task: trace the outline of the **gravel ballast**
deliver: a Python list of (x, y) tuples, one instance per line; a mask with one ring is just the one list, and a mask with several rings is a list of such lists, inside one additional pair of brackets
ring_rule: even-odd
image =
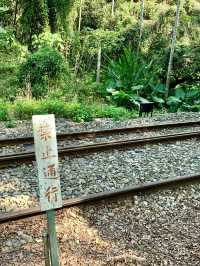
[[(122, 150), (115, 150), (104, 152), (95, 152), (88, 155), (74, 156), (66, 157), (60, 163), (61, 186), (63, 199), (105, 191), (109, 191), (141, 183), (165, 179), (171, 177), (197, 174), (200, 170), (200, 144), (199, 140), (193, 139), (192, 140), (176, 141), (177, 142), (148, 145)], [(19, 208), (31, 207), (38, 204), (38, 198), (37, 194), (38, 188), (38, 182), (36, 164), (14, 166), (8, 169), (0, 169), (0, 176), (1, 178), (0, 189), (1, 201), (0, 199), (1, 212), (13, 211)]]
[[(200, 209), (199, 204), (200, 200), (199, 185), (189, 185), (175, 189), (150, 192), (133, 196), (129, 196), (100, 201), (94, 204), (87, 204), (63, 210), (58, 212), (57, 221), (57, 230), (61, 253), (60, 254), (61, 265), (72, 266), (115, 266), (113, 265), (145, 266), (149, 265), (162, 266), (195, 266), (200, 265)], [(0, 250), (0, 260), (3, 266), (14, 265), (38, 265), (36, 266), (44, 265), (42, 235), (45, 225), (45, 221), (39, 216), (1, 225), (1, 232), (0, 240), (2, 244)]]
[[(63, 199), (85, 195), (97, 192), (108, 191), (133, 185), (149, 181), (154, 181), (171, 177), (194, 174), (199, 173), (200, 168), (199, 164), (200, 156), (200, 143), (197, 139), (184, 140), (186, 141), (149, 145), (123, 150), (116, 149), (105, 152), (97, 152), (86, 155), (65, 157), (65, 159), (60, 161), (60, 169), (62, 193)], [(7, 212), (38, 205), (38, 179), (35, 161), (33, 164), (15, 166), (5, 169), (0, 169), (0, 212)], [(106, 129), (127, 126), (135, 126), (152, 124), (156, 124), (160, 122), (187, 121), (188, 120), (199, 120), (199, 113), (178, 113), (174, 114), (157, 115), (151, 118), (141, 118), (117, 122), (110, 119), (97, 119), (91, 122), (83, 123), (78, 124), (64, 119), (56, 119), (57, 133), (66, 132)], [(16, 129), (5, 129), (4, 123), (0, 123), (0, 132), (2, 137), (28, 136), (32, 135), (32, 125), (31, 121), (18, 121)], [(133, 136), (137, 137), (158, 135), (158, 132), (146, 132), (144, 133), (130, 134), (128, 138)], [(166, 134), (168, 130), (163, 130), (161, 134)], [(190, 129), (197, 130), (200, 127)], [(175, 129), (174, 133), (180, 129)]]
[[(193, 120), (198, 122), (200, 119), (200, 112), (183, 112), (181, 113), (176, 113), (156, 114), (152, 117), (146, 117), (127, 120), (121, 121), (115, 121), (111, 119), (95, 119), (94, 121), (88, 122), (78, 123), (68, 120), (60, 118), (61, 119), (56, 119), (56, 127), (57, 133), (77, 132), (78, 131), (94, 130), (109, 129), (119, 127), (125, 127), (127, 126), (132, 127), (153, 124), (157, 124), (161, 122), (173, 122), (177, 121), (182, 122)], [(17, 121), (15, 128), (6, 128), (5, 123), (0, 121), (0, 137), (9, 137), (13, 138), (18, 136), (19, 137), (32, 136), (33, 132), (32, 127), (32, 121)]]
[[(200, 266), (200, 183), (172, 189), (165, 189), (110, 199), (57, 211), (57, 230), (60, 249), (60, 256), (61, 266), (183, 266)], [(160, 180), (178, 176), (197, 174), (200, 172), (200, 142), (197, 138), (181, 141), (143, 146), (120, 150), (116, 149), (103, 152), (95, 152), (85, 155), (66, 157), (60, 161), (60, 168), (62, 195), (63, 199), (73, 198), (98, 192), (109, 191), (142, 183)], [(10, 265), (21, 266), (45, 266), (42, 236), (46, 227), (46, 217), (41, 215), (0, 225), (0, 265), (6, 266)], [(38, 181), (36, 163), (31, 164), (14, 165), (6, 169), (0, 169), (0, 212), (4, 213), (38, 205)], [(136, 119), (122, 122), (115, 122), (108, 119), (98, 119), (92, 122), (78, 124), (62, 119), (57, 119), (57, 133), (87, 130), (94, 130), (127, 126), (147, 125), (152, 123), (194, 120), (199, 120), (199, 113), (179, 113), (162, 115), (151, 118)], [(32, 136), (32, 125), (30, 120), (26, 122), (18, 122), (17, 128), (7, 130), (2, 122), (0, 125), (0, 131), (1, 137)], [(153, 132), (147, 132), (148, 136), (153, 136)], [(5, 153), (10, 151), (5, 148)]]
[[(128, 132), (130, 133), (111, 134), (107, 136), (100, 136), (96, 137), (92, 136), (90, 138), (86, 137), (82, 138), (84, 139), (79, 139), (75, 138), (71, 140), (67, 139), (60, 141), (58, 141), (58, 149), (67, 148), (65, 147), (72, 146), (86, 145), (90, 144), (101, 143), (112, 141), (130, 140), (149, 137), (147, 138), (167, 135), (176, 134), (180, 134), (194, 132), (200, 132), (200, 126), (196, 126), (192, 127), (187, 127), (167, 128), (159, 130), (140, 130), (136, 132), (132, 133)], [(23, 144), (11, 145), (10, 143), (10, 146), (0, 146), (0, 156), (4, 156), (8, 154), (26, 152), (30, 152), (34, 150), (34, 145), (32, 144)]]

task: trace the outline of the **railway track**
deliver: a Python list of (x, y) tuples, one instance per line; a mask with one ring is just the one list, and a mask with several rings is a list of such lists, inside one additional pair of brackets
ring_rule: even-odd
[[(177, 205), (173, 205), (167, 208), (163, 206), (164, 215), (158, 216), (160, 209), (153, 208), (152, 202), (157, 201), (159, 208), (163, 205), (158, 202), (169, 198), (179, 199), (182, 190), (184, 196), (185, 191), (191, 191), (193, 186), (200, 185), (200, 175), (192, 175), (173, 178), (163, 181), (147, 183), (119, 190), (97, 193), (84, 197), (66, 200), (63, 203), (63, 207), (57, 211), (57, 226), (60, 250), (61, 260), (66, 257), (67, 261), (70, 259), (71, 264), (63, 264), (66, 265), (86, 265), (86, 259), (90, 259), (87, 265), (115, 265), (116, 260), (120, 262), (124, 259), (123, 265), (139, 265), (135, 261), (145, 266), (147, 260), (150, 264), (159, 265), (161, 261), (173, 258), (173, 264), (171, 265), (179, 265), (177, 261), (181, 261), (181, 265), (199, 265), (194, 263), (199, 261), (195, 254), (198, 254), (198, 228), (198, 217), (197, 210), (193, 210), (195, 207), (195, 202), (188, 204), (191, 196), (189, 193), (189, 199), (186, 203), (187, 208), (181, 213), (182, 203), (177, 201)], [(46, 223), (44, 214), (39, 207), (37, 207), (0, 215), (1, 242), (3, 245), (0, 254), (0, 259), (5, 266), (9, 265), (13, 262), (17, 265), (21, 265), (22, 261), (27, 265), (30, 260), (30, 254), (37, 265), (43, 265), (44, 258), (42, 238)], [(190, 248), (184, 258), (179, 254), (173, 257), (174, 248), (187, 247), (189, 240)], [(105, 246), (106, 240), (109, 244), (109, 255), (114, 251), (119, 255), (109, 259), (110, 263), (100, 254), (105, 254)], [(149, 251), (145, 246), (145, 238), (149, 239), (150, 235), (153, 242)], [(79, 254), (83, 254), (80, 264), (76, 254), (77, 249)], [(135, 255), (137, 248), (142, 248), (140, 257)], [(98, 261), (98, 257), (105, 262), (101, 264)], [(162, 219), (155, 222), (155, 216)], [(132, 244), (137, 239), (137, 246)], [(87, 256), (87, 248), (89, 251), (90, 256)], [(172, 208), (174, 218), (167, 215), (172, 215)], [(127, 245), (124, 251), (124, 242)], [(188, 207), (188, 213), (183, 215), (186, 211)], [(179, 230), (181, 230), (181, 236), (179, 236)], [(158, 245), (159, 249), (154, 251)], [(166, 237), (166, 227), (168, 233)], [(103, 240), (100, 239), (103, 234)], [(125, 252), (126, 248), (129, 253)], [(158, 243), (154, 243), (155, 239)], [(190, 243), (194, 243), (193, 247)], [(29, 251), (27, 254), (27, 246)], [(115, 245), (117, 239), (118, 243)]]
[[(152, 182), (148, 182), (130, 187), (127, 187), (123, 189), (118, 189), (118, 190), (95, 193), (89, 195), (66, 200), (64, 200), (62, 209), (85, 204), (88, 203), (92, 203), (97, 201), (106, 200), (110, 198), (118, 197), (126, 195), (133, 194), (143, 193), (147, 191), (165, 189), (190, 184), (200, 183), (200, 174), (196, 174), (198, 175), (182, 176), (173, 178), (169, 178), (166, 180), (161, 180)], [(5, 214), (0, 214), (0, 224), (33, 216), (42, 215), (40, 214), (45, 213), (40, 210), (40, 206), (18, 211)]]
[[(78, 139), (93, 138), (107, 136), (115, 135), (120, 134), (128, 134), (136, 132), (150, 131), (157, 130), (178, 128), (187, 127), (195, 127), (200, 126), (200, 121), (186, 121), (188, 122), (163, 123), (150, 125), (131, 127), (125, 127), (119, 128), (107, 129), (92, 131), (91, 130), (87, 131), (74, 132), (70, 133), (65, 133), (59, 134), (57, 135), (57, 139), (58, 141), (67, 140)], [(34, 140), (33, 141), (33, 137), (19, 137), (15, 138), (0, 138), (0, 146), (22, 144), (33, 144)]]
[[(59, 241), (61, 265), (92, 265), (96, 266), (115, 265), (160, 265), (164, 260), (167, 265), (181, 265), (188, 266), (199, 265), (199, 227), (198, 200), (194, 193), (197, 193), (199, 185), (199, 176), (185, 176), (171, 179), (165, 182), (145, 184), (127, 188), (123, 190), (96, 194), (71, 200), (65, 201), (62, 209), (57, 211), (57, 232)], [(8, 214), (1, 217), (0, 223), (1, 233), (0, 261), (4, 266), (15, 265), (43, 265), (44, 261), (44, 252), (42, 237), (46, 228), (46, 219), (44, 215), (37, 206), (36, 208)]]
[[(147, 137), (127, 140), (113, 141), (112, 141), (100, 143), (84, 145), (75, 146), (71, 146), (63, 148), (58, 151), (60, 157), (68, 156), (74, 154), (78, 155), (85, 154), (93, 152), (109, 150), (116, 149), (125, 149), (142, 145), (159, 143), (175, 141), (180, 140), (184, 140), (194, 138), (199, 138), (200, 136), (200, 131), (193, 131), (195, 132), (183, 133), (173, 134), (163, 135), (165, 136)], [(34, 151), (30, 151), (32, 152), (24, 152), (12, 154), (9, 154), (4, 156), (0, 156), (0, 166), (1, 168), (9, 166), (10, 164), (17, 163), (21, 163), (33, 161), (35, 160), (35, 156)]]
[[(168, 189), (173, 192), (174, 188), (185, 187), (195, 184), (200, 185), (200, 174), (195, 175), (179, 176), (175, 178), (170, 178), (163, 180), (148, 182), (110, 191), (90, 194), (86, 196), (78, 196), (75, 198), (64, 200), (62, 210), (70, 209), (73, 207), (83, 208), (89, 204), (98, 204), (103, 201), (106, 205), (110, 198), (111, 199), (118, 199), (119, 201), (123, 201), (123, 197), (134, 195), (142, 195), (147, 193), (145, 192), (157, 192), (164, 191)], [(89, 154), (95, 152), (116, 149), (126, 149), (143, 145), (148, 144), (164, 143), (173, 142), (179, 140), (181, 141), (193, 138), (199, 138), (200, 134), (200, 131), (190, 132), (171, 134), (153, 137), (149, 137), (125, 140), (106, 142), (75, 146), (71, 146), (65, 147), (59, 150), (59, 156), (62, 157), (72, 155), (80, 155)], [(118, 130), (120, 129), (113, 129), (116, 132), (112, 133), (113, 130), (107, 130), (91, 132), (83, 132), (58, 135), (58, 140), (65, 140), (66, 135), (71, 139), (78, 138), (76, 139), (87, 138), (94, 138), (98, 136), (109, 136), (112, 134), (123, 134), (145, 130), (160, 130), (160, 125), (149, 126), (132, 128), (121, 128), (121, 133)], [(23, 209), (19, 211), (4, 214), (0, 214), (0, 222), (1, 226), (5, 226), (5, 231), (9, 230), (11, 224), (19, 221), (20, 227), (24, 223), (26, 218), (34, 219), (43, 215), (39, 207), (35, 207), (27, 209)], [(11, 164), (16, 163), (29, 162), (35, 160), (34, 150), (16, 154), (11, 154), (4, 156), (0, 156), (0, 167), (5, 167)], [(14, 145), (21, 143), (33, 144), (33, 138), (19, 138), (10, 143)], [(164, 128), (187, 127), (185, 122), (178, 123), (162, 124), (161, 127)], [(200, 122), (190, 122), (189, 126), (199, 126)], [(3, 145), (10, 145), (9, 140), (2, 140)]]

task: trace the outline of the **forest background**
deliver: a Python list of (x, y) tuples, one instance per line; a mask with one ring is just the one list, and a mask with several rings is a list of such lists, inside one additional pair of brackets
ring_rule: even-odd
[(0, 0), (0, 120), (7, 121), (7, 126), (14, 126), (14, 119), (29, 119), (34, 114), (54, 113), (58, 117), (70, 118), (76, 121), (88, 121), (96, 117), (127, 118), (136, 116), (139, 103), (145, 101), (153, 101), (157, 111), (200, 111), (200, 0), (194, 0)]

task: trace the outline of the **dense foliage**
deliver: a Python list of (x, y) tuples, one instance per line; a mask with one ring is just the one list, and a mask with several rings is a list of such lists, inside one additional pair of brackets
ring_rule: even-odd
[[(50, 82), (58, 80), (61, 78), (61, 75), (65, 75), (66, 70), (64, 65), (64, 61), (60, 53), (53, 48), (45, 47), (46, 48), (41, 48), (37, 51), (29, 56), (27, 59), (27, 61), (22, 64), (19, 70), (19, 81), (22, 85), (24, 81), (24, 83), (30, 83), (31, 88), (32, 96), (36, 98), (39, 98), (46, 95), (50, 88)], [(24, 84), (25, 88), (26, 84)]]
[[(158, 109), (166, 108), (170, 111), (185, 110), (199, 111), (200, 102), (200, 4), (198, 0), (114, 0), (0, 0), (0, 89), (1, 97), (7, 101), (18, 102), (25, 97), (35, 104), (34, 99), (42, 100), (70, 102), (79, 106), (89, 103), (104, 104), (122, 106), (128, 110), (137, 109), (138, 103), (144, 100), (153, 101)], [(0, 116), (7, 118), (6, 109), (0, 106)], [(170, 78), (169, 89), (166, 95), (166, 77)], [(81, 116), (86, 120), (89, 112), (85, 110)], [(173, 53), (172, 46), (175, 33), (176, 40)], [(169, 60), (172, 55), (171, 69), (169, 74)], [(57, 108), (64, 111), (59, 103)], [(173, 26), (177, 23), (177, 29)]]

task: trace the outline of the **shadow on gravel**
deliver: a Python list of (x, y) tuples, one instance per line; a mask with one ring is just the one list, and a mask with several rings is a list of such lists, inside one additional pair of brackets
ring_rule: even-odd
[[(57, 229), (61, 255), (60, 253), (61, 266), (119, 266), (123, 265), (138, 266), (144, 266), (148, 265), (163, 266), (173, 265), (178, 266), (200, 266), (200, 210), (199, 206), (200, 200), (200, 184), (175, 189), (118, 198), (105, 201), (103, 200), (97, 203), (57, 211)], [(39, 216), (13, 222), (4, 225), (0, 225), (0, 265), (33, 265), (40, 266), (44, 265), (42, 236), (45, 226), (44, 216)]]
[(61, 245), (61, 253), (63, 257), (63, 265), (98, 265), (102, 266), (109, 265), (113, 266), (116, 265), (153, 265), (157, 266), (164, 265), (189, 266), (200, 265), (200, 210), (199, 206), (200, 198), (200, 185), (192, 185), (183, 188), (145, 194), (137, 196), (130, 196), (107, 201), (102, 201), (95, 204), (88, 204), (79, 208), (76, 207), (64, 210), (60, 217), (58, 227), (58, 233)]

